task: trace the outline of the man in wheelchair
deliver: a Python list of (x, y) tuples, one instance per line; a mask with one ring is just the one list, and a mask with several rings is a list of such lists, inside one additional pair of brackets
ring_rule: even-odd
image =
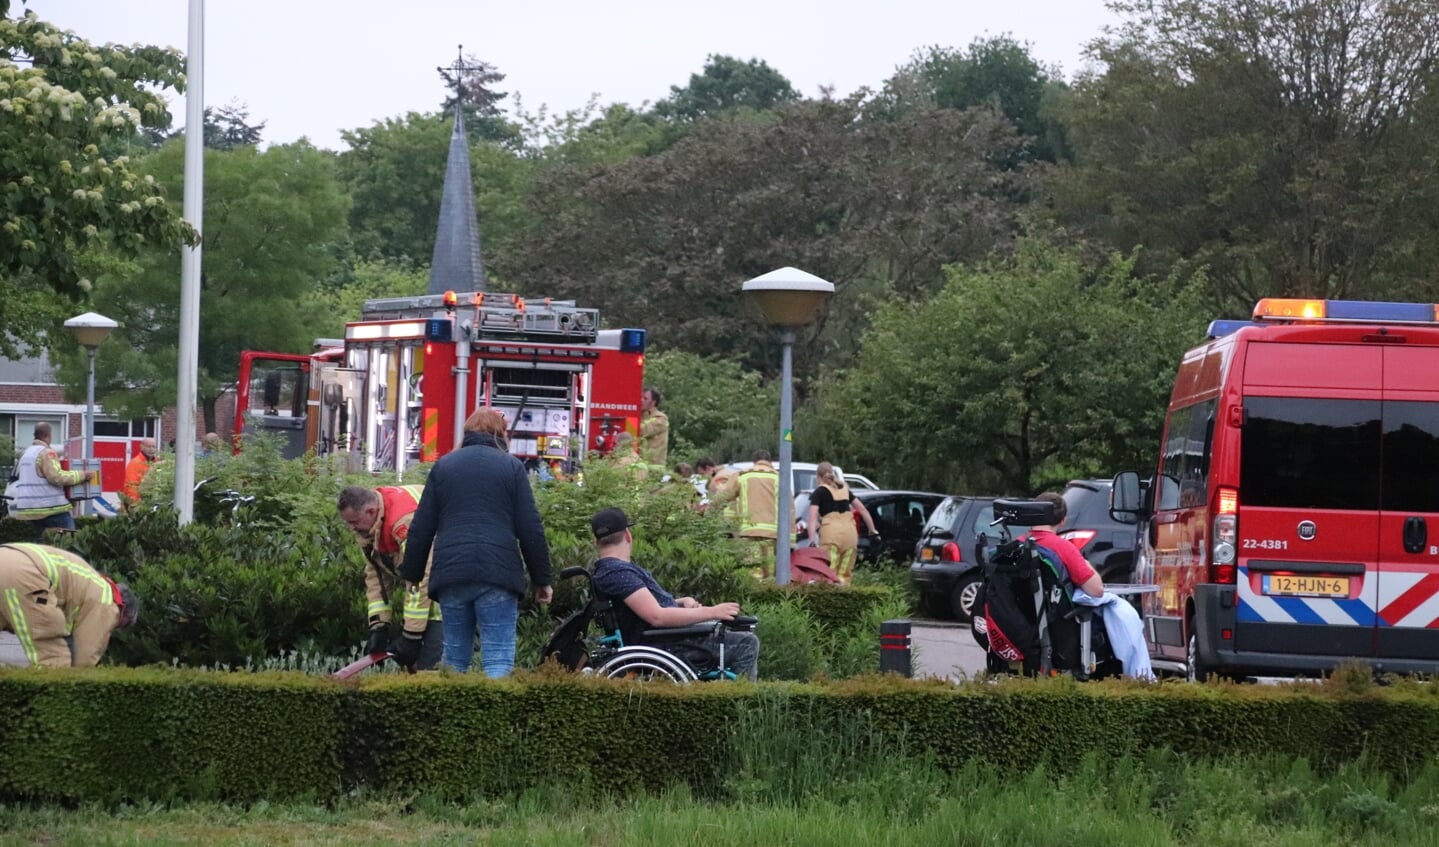
[[(1066, 517), (1066, 504), (1059, 494), (1045, 493), (1030, 501), (1002, 500), (995, 501), (996, 522), (1004, 524), (1002, 543), (992, 551), (978, 550), (985, 576), (978, 603), (983, 614), (976, 614), (971, 625), (976, 639), (987, 650), (987, 667), (992, 673), (1007, 670), (1011, 661), (1022, 661), (1025, 673), (1068, 672), (1082, 678), (1123, 674), (1143, 679), (1153, 678), (1139, 617), (1134, 608), (1106, 589), (1100, 576), (1072, 543), (1055, 533)], [(1016, 541), (1009, 538), (1009, 527), (1029, 527), (1029, 534)]]
[[(633, 548), (632, 523), (620, 508), (609, 508), (599, 511), (591, 521), (599, 556), (590, 579), (595, 593), (611, 600), (625, 645), (653, 643), (680, 657), (698, 672), (722, 672), (726, 670), (752, 680), (756, 680), (759, 640), (752, 630), (693, 626), (713, 622), (735, 622), (739, 617), (739, 605), (733, 601), (707, 607), (691, 597), (676, 598), (661, 587), (650, 572), (629, 561)], [(681, 629), (673, 634), (656, 634), (655, 629)], [(717, 667), (722, 654), (724, 668)]]

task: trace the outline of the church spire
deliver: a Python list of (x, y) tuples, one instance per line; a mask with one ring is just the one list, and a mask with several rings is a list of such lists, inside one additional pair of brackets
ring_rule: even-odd
[(487, 286), (482, 257), (480, 235), (474, 201), (468, 143), (463, 120), (463, 81), (465, 73), (476, 71), (477, 67), (465, 65), (462, 52), (453, 66), (439, 69), (454, 74), (456, 91), (454, 119), (430, 273), (428, 294), (441, 294), (448, 290), (463, 293), (486, 291)]

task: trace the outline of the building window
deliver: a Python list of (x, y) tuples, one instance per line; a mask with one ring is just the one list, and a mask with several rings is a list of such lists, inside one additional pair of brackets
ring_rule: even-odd
[(131, 439), (154, 438), (157, 430), (158, 421), (154, 418), (142, 418), (131, 420), (118, 420), (111, 418), (97, 417), (95, 424), (94, 433), (96, 437), (123, 438)]

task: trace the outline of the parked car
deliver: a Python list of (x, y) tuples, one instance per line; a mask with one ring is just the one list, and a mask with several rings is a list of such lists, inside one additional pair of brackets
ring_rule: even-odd
[(929, 517), (944, 499), (945, 495), (931, 492), (878, 490), (853, 488), (852, 493), (869, 511), (881, 538), (880, 545), (874, 545), (867, 529), (856, 513), (859, 532), (858, 562), (874, 564), (891, 561), (907, 561), (912, 557)]
[[(798, 495), (813, 490), (816, 478), (817, 464), (805, 462), (791, 462), (792, 491)], [(847, 473), (837, 467), (836, 469), (852, 489), (879, 489), (878, 485), (863, 475)], [(728, 463), (728, 467), (740, 472), (750, 469), (754, 463), (750, 461)], [(777, 459), (771, 462), (778, 468), (779, 463)]]
[[(967, 622), (971, 619), (981, 576), (975, 557), (975, 543), (980, 532), (997, 541), (1000, 528), (992, 526), (994, 497), (955, 497), (948, 498), (932, 513), (924, 528), (911, 565), (911, 575), (927, 613)], [(1059, 533), (1077, 546), (1106, 582), (1118, 583), (1131, 581), (1136, 526), (1115, 521), (1108, 513), (1110, 480), (1076, 480), (1069, 482), (1063, 493), (1068, 513)]]
[(981, 576), (974, 554), (976, 539), (981, 532), (992, 538), (997, 537), (997, 528), (992, 527), (994, 497), (951, 496), (944, 499), (933, 511), (922, 529), (911, 566), (911, 577), (926, 612), (937, 617), (951, 617), (966, 623), (972, 616)]
[[(809, 506), (809, 493), (816, 485), (817, 463), (791, 462), (791, 471), (792, 491), (794, 495), (794, 509), (793, 518), (799, 526), (800, 536), (803, 537), (803, 525)], [(861, 490), (878, 490), (879, 486), (863, 475), (844, 472), (842, 468), (835, 467), (852, 491), (857, 492)], [(754, 463), (747, 461), (728, 463), (727, 467), (740, 472), (750, 469)], [(776, 459), (773, 463), (777, 468), (779, 463)]]

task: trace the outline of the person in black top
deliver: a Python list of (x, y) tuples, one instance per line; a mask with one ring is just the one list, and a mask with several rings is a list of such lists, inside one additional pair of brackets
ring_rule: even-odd
[[(713, 621), (732, 621), (739, 613), (739, 605), (733, 601), (705, 607), (692, 597), (675, 597), (660, 586), (651, 573), (629, 561), (633, 547), (632, 523), (620, 508), (605, 508), (592, 518), (592, 527), (600, 557), (593, 570), (592, 583), (596, 591), (623, 604), (652, 628), (677, 627)], [(738, 676), (744, 676), (752, 681), (757, 678), (758, 638), (753, 632), (725, 630), (722, 634), (726, 664)], [(702, 651), (707, 647), (704, 637), (685, 642)]]
[(865, 523), (873, 543), (877, 544), (880, 538), (872, 517), (862, 502), (853, 496), (844, 481), (835, 471), (831, 462), (821, 462), (816, 469), (817, 486), (810, 494), (807, 528), (812, 544), (816, 547), (828, 547), (830, 557), (830, 566), (843, 584), (849, 584), (855, 561), (858, 542), (858, 533), (854, 515), (858, 515)]

